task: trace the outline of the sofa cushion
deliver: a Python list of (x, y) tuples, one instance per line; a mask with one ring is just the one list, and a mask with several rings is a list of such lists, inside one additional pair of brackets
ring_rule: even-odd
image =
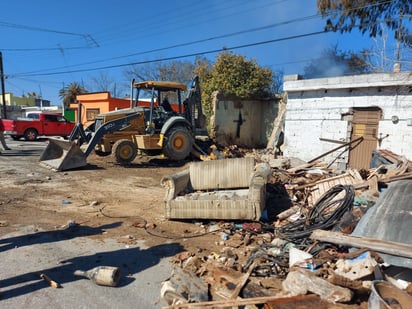
[(249, 187), (251, 174), (253, 172), (255, 164), (255, 159), (252, 157), (245, 157), (243, 158), (237, 158), (209, 161), (195, 162), (191, 163), (189, 168), (191, 185), (194, 190), (215, 190), (224, 189), (247, 188)]

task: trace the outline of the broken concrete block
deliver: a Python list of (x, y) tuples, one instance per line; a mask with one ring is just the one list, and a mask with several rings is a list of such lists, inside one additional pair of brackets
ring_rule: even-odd
[(183, 269), (179, 267), (174, 267), (171, 277), (167, 281), (162, 282), (161, 287), (161, 296), (167, 303), (171, 304), (193, 302), (199, 302), (208, 300), (208, 286), (206, 282), (201, 278), (196, 276), (196, 274), (189, 270)]
[(339, 275), (343, 276), (352, 280), (355, 280), (363, 278), (373, 273), (375, 267), (378, 263), (376, 261), (371, 255), (369, 251), (367, 251), (352, 259), (339, 259), (336, 263), (336, 268), (334, 271)]

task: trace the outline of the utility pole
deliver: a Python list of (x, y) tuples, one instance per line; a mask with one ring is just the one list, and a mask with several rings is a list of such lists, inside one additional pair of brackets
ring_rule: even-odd
[(39, 85), (40, 94), (39, 99), (40, 97), (40, 110), (43, 110), (43, 104), (42, 95), (41, 86)]
[(6, 109), (5, 91), (4, 75), (3, 64), (2, 52), (0, 50), (0, 75), (2, 91), (3, 110), (3, 117), (1, 118), (7, 118)]

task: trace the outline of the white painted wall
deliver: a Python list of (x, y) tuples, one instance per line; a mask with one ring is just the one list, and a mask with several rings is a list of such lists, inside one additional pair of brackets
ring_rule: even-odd
[[(284, 155), (291, 157), (297, 157), (308, 161), (340, 145), (322, 141), (318, 138), (325, 138), (344, 141), (350, 141), (350, 126), (349, 122), (350, 116), (345, 116), (354, 107), (363, 107), (376, 106), (382, 108), (383, 116), (379, 124), (378, 137), (389, 136), (383, 139), (380, 148), (390, 150), (411, 160), (412, 156), (412, 73), (406, 73), (387, 73), (304, 80), (297, 79), (297, 75), (285, 76), (284, 89), (287, 93), (287, 106), (285, 122), (285, 134)], [(343, 168), (347, 161), (347, 152), (340, 155), (341, 149), (322, 159), (328, 163), (338, 157), (334, 163)], [(396, 124), (391, 121), (392, 116), (397, 116), (400, 120)]]

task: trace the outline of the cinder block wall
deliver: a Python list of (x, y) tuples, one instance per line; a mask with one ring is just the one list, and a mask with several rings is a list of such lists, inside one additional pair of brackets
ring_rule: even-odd
[[(284, 89), (287, 93), (287, 107), (285, 119), (285, 139), (284, 152), (285, 156), (298, 157), (307, 161), (312, 159), (338, 146), (334, 143), (320, 141), (319, 138), (324, 138), (345, 141), (350, 141), (351, 123), (351, 110), (356, 107), (369, 107), (374, 106), (382, 109), (382, 118), (379, 123), (377, 138), (388, 135), (377, 148), (391, 150), (412, 160), (412, 73), (394, 73), (374, 74), (305, 80), (300, 80), (297, 75), (285, 76)], [(348, 151), (339, 156), (341, 149), (324, 158), (326, 162), (338, 157), (335, 163), (341, 167), (348, 162)], [(392, 116), (398, 117), (398, 123), (392, 122)]]
[[(210, 125), (212, 138), (219, 144), (224, 146), (235, 145), (250, 148), (265, 148), (273, 128), (273, 124), (278, 112), (279, 98), (265, 100), (247, 99), (242, 99), (231, 96), (225, 96), (221, 93), (215, 91), (213, 99), (213, 113)], [(239, 128), (239, 119), (241, 119), (241, 124)]]

